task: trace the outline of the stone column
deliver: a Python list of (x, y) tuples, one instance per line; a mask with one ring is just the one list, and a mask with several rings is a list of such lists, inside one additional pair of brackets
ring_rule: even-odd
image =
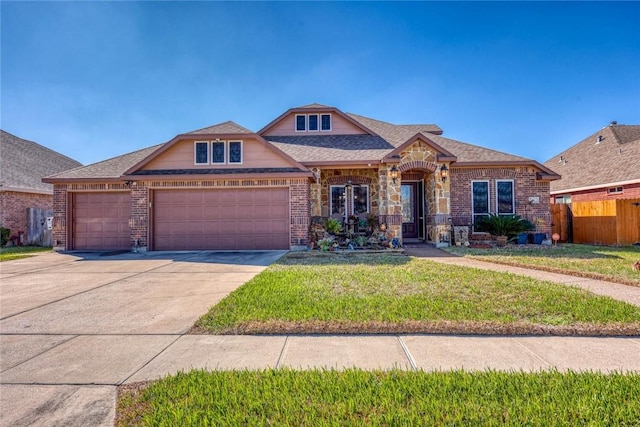
[(402, 211), (401, 188), (401, 179), (398, 177), (395, 184), (390, 177), (390, 170), (393, 165), (385, 165), (379, 169), (379, 176), (380, 198), (379, 207), (381, 220), (387, 224), (387, 237), (390, 239), (395, 237), (402, 238)]

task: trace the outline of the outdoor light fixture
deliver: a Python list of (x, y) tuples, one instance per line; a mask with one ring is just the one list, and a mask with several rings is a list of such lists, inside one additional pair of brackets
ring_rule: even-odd
[(396, 184), (396, 181), (398, 177), (398, 170), (396, 166), (394, 164), (390, 170), (390, 176), (392, 180), (393, 183)]
[(446, 181), (448, 177), (448, 169), (446, 165), (444, 163), (440, 168), (440, 174), (441, 180), (443, 183), (446, 182)]

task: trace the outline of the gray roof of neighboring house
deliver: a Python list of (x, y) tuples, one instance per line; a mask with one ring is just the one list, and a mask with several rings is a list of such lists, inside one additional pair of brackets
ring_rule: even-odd
[(18, 190), (53, 193), (53, 185), (42, 182), (42, 178), (57, 173), (81, 166), (79, 162), (34, 142), (20, 138), (0, 129), (0, 190), (20, 191)]
[(116, 157), (96, 163), (47, 177), (50, 179), (58, 178), (59, 179), (72, 179), (76, 178), (91, 179), (100, 179), (119, 178), (129, 169), (144, 159), (165, 144), (161, 144)]
[(605, 127), (548, 160), (544, 165), (559, 173), (563, 178), (551, 183), (551, 192), (557, 192), (582, 188), (589, 188), (630, 181), (640, 181), (640, 125), (622, 125), (612, 124)]

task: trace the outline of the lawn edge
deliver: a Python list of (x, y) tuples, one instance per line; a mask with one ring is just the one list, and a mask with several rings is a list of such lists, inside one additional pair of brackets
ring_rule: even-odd
[(187, 331), (187, 335), (412, 335), (416, 334), (455, 335), (508, 336), (547, 336), (602, 337), (640, 337), (640, 323), (580, 324), (555, 326), (543, 324), (519, 323), (435, 321), (377, 322), (354, 322), (292, 321), (270, 320), (268, 321), (251, 321), (218, 330), (210, 330), (198, 324), (194, 325)]

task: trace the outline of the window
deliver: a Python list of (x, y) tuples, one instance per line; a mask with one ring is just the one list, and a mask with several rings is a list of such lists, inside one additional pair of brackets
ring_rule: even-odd
[(322, 114), (321, 117), (321, 130), (324, 131), (330, 131), (331, 129), (331, 115), (329, 114)]
[(318, 131), (318, 115), (316, 114), (310, 114), (308, 117), (308, 130), (311, 131)]
[(472, 181), (472, 209), (473, 219), (474, 225), (481, 217), (489, 215), (489, 181)]
[(353, 211), (356, 215), (366, 213), (369, 211), (369, 186), (358, 186), (353, 188)]
[(369, 186), (351, 186), (348, 191), (345, 185), (335, 185), (330, 187), (330, 211), (331, 215), (336, 214), (345, 215), (345, 196), (350, 199), (346, 207), (346, 215), (356, 215), (366, 213), (369, 211)]
[(242, 141), (229, 141), (229, 164), (242, 164)]
[(496, 180), (496, 198), (497, 214), (510, 215), (515, 213), (514, 204), (514, 182), (511, 180)]
[(620, 187), (616, 187), (608, 188), (608, 194), (622, 194), (623, 192), (623, 187), (619, 186)]
[(305, 132), (330, 131), (332, 130), (331, 119), (331, 114), (311, 114), (307, 115), (301, 114), (295, 114), (295, 132)]
[(571, 202), (571, 195), (565, 195), (561, 196), (556, 196), (555, 199), (555, 203), (558, 204), (570, 204)]
[(201, 164), (209, 164), (209, 143), (205, 141), (196, 141), (194, 148), (194, 162), (196, 165)]
[(304, 115), (296, 115), (296, 131), (302, 132), (306, 131), (306, 116)]
[(212, 164), (222, 164), (226, 163), (226, 143), (223, 141), (213, 141), (212, 144)]

